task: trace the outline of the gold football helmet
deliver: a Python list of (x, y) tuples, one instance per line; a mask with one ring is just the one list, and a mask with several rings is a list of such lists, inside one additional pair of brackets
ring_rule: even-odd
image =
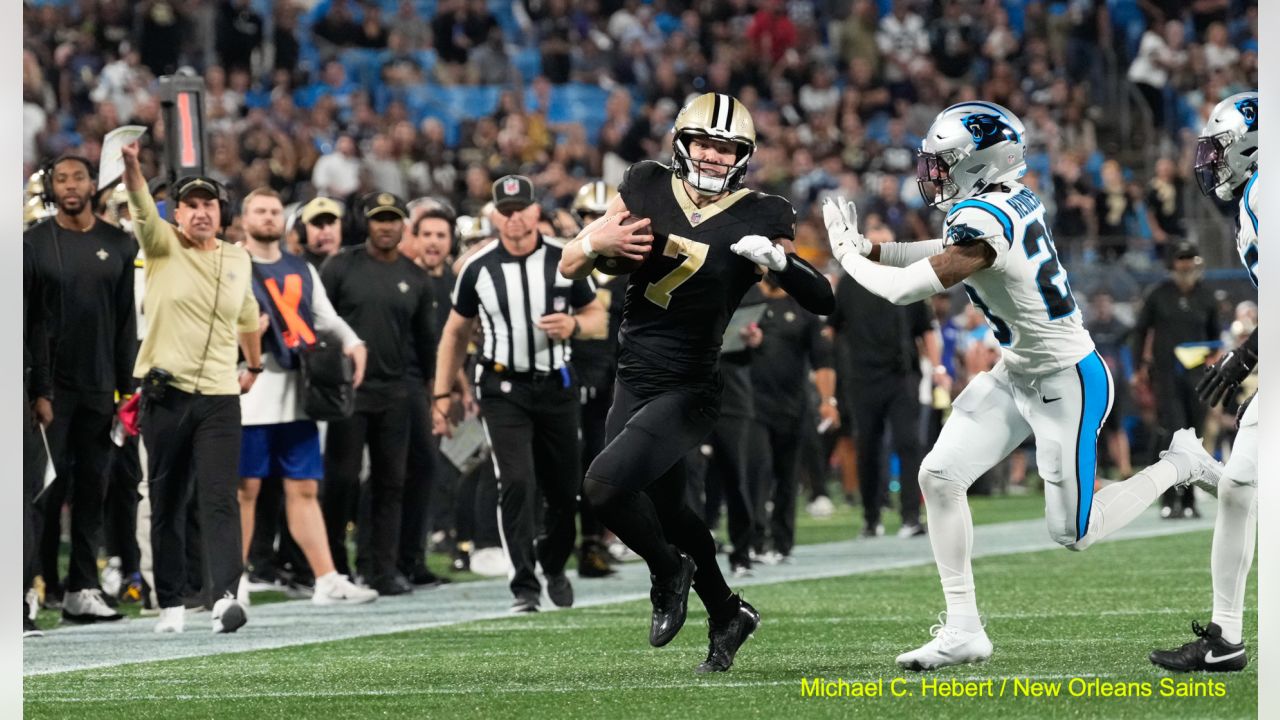
[(584, 226), (596, 218), (604, 215), (610, 202), (618, 195), (617, 188), (601, 180), (595, 180), (584, 185), (580, 188), (576, 195), (571, 208), (576, 220)]
[(460, 246), (463, 251), (478, 242), (490, 238), (493, 234), (492, 224), (487, 216), (482, 213), (475, 216), (462, 215), (458, 217), (456, 223), (456, 230)]
[(44, 169), (40, 169), (30, 175), (25, 187), (23, 219), (25, 228), (54, 215), (54, 208), (45, 202), (46, 198), (44, 192), (46, 174)]
[[(717, 93), (706, 93), (695, 98), (682, 108), (675, 119), (673, 135), (673, 168), (676, 176), (687, 182), (703, 194), (714, 195), (738, 189), (745, 183), (747, 167), (756, 145), (756, 134), (750, 113), (740, 101), (729, 95)], [(692, 160), (687, 146), (691, 140), (699, 137), (730, 141), (737, 145), (736, 161), (731, 165)], [(710, 175), (702, 171), (711, 168), (720, 168), (723, 175)]]

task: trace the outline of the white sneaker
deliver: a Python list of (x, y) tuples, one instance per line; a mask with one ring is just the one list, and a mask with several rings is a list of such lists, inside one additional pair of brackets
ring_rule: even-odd
[(474, 550), (471, 556), (471, 572), (487, 577), (505, 577), (511, 568), (510, 563), (501, 547), (490, 547)]
[(355, 585), (346, 576), (333, 572), (326, 576), (316, 578), (315, 591), (311, 599), (312, 603), (319, 606), (364, 604), (374, 601), (379, 597), (379, 593), (374, 589)]
[(835, 508), (834, 504), (829, 497), (824, 495), (816, 498), (807, 505), (807, 511), (810, 516), (816, 519), (824, 519), (829, 518), (834, 514)]
[(939, 614), (939, 623), (931, 627), (930, 632), (934, 639), (917, 649), (901, 654), (896, 659), (897, 664), (904, 669), (919, 671), (928, 670), (967, 663), (978, 663), (989, 659), (993, 651), (993, 646), (983, 629), (973, 632), (946, 625), (945, 612)]
[(25, 598), (25, 602), (29, 619), (33, 621), (37, 618), (39, 609), (39, 596), (34, 587), (28, 590)]
[(212, 611), (212, 629), (214, 633), (233, 633), (247, 622), (247, 611), (235, 598), (225, 597), (216, 602)]
[(62, 617), (70, 622), (83, 623), (91, 623), (121, 620), (122, 616), (116, 612), (107, 604), (103, 598), (101, 590), (96, 588), (64, 593)]
[(185, 608), (182, 606), (167, 608), (162, 608), (159, 612), (159, 620), (154, 629), (154, 633), (182, 633), (185, 628)]
[(1184, 428), (1174, 432), (1168, 450), (1159, 453), (1162, 460), (1168, 455), (1174, 454), (1187, 458), (1191, 468), (1190, 475), (1176, 486), (1183, 487), (1194, 485), (1216, 497), (1218, 493), (1217, 487), (1223, 470), (1223, 465), (1214, 459), (1205, 449), (1201, 440), (1192, 428)]

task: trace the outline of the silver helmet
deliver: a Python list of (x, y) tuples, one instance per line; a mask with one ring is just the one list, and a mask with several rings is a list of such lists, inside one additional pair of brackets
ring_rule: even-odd
[(1216, 105), (1199, 137), (1195, 158), (1195, 175), (1200, 188), (1206, 195), (1212, 193), (1222, 200), (1232, 200), (1235, 191), (1251, 177), (1257, 168), (1258, 132), (1258, 93), (1246, 92), (1231, 96)]
[(1015, 115), (1002, 106), (990, 102), (970, 101), (954, 105), (941, 112), (935, 119), (922, 142), (917, 158), (917, 182), (926, 205), (948, 209), (958, 201), (975, 195), (990, 185), (1016, 180), (1025, 174), (1025, 126)]

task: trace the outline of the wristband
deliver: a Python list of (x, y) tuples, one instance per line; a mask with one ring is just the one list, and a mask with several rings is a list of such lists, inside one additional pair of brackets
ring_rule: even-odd
[(444, 392), (446, 393), (441, 393), (433, 395), (433, 401), (444, 399), (449, 399), (452, 397), (452, 393), (448, 392)]
[(264, 372), (264, 366), (257, 366), (255, 367), (246, 367), (247, 371), (252, 374), (260, 374)]
[(590, 241), (591, 233), (587, 233), (581, 238), (580, 242), (583, 253), (588, 259), (594, 260), (599, 256), (599, 252), (594, 249)]

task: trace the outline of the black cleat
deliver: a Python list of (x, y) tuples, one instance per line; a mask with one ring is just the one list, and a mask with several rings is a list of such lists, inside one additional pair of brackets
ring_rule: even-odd
[(708, 622), (709, 628), (709, 652), (706, 659), (694, 671), (699, 674), (728, 671), (732, 665), (737, 652), (745, 641), (752, 635), (759, 625), (760, 619), (759, 613), (747, 602), (739, 598), (740, 609), (731, 619), (723, 623)]
[(546, 579), (546, 589), (549, 597), (555, 606), (563, 608), (572, 607), (574, 600), (574, 593), (572, 585), (565, 572), (554, 575), (548, 575)]
[(539, 611), (540, 599), (535, 595), (526, 595), (524, 596), (516, 596), (510, 609), (510, 613), (519, 614), (535, 613)]
[(605, 577), (615, 574), (616, 570), (610, 566), (608, 552), (598, 540), (588, 540), (584, 539), (580, 551), (577, 571), (580, 578), (598, 578)]
[(651, 600), (653, 607), (651, 619), (650, 642), (653, 647), (661, 647), (673, 640), (683, 626), (687, 616), (688, 597), (696, 567), (692, 559), (685, 553), (679, 552), (681, 566), (676, 574), (668, 578), (659, 578), (652, 576)]
[(1198, 638), (1174, 650), (1153, 650), (1148, 657), (1152, 663), (1168, 670), (1179, 672), (1203, 671), (1210, 672), (1227, 672), (1243, 670), (1248, 662), (1245, 645), (1229, 643), (1222, 639), (1221, 628), (1215, 623), (1210, 623), (1206, 629), (1193, 620), (1192, 631)]

